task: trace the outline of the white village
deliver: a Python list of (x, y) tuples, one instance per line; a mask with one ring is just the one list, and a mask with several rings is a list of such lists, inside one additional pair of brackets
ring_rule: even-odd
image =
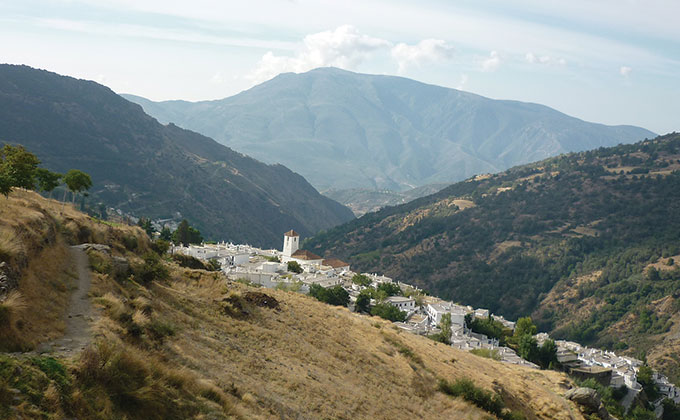
[[(493, 353), (494, 357), (502, 362), (538, 369), (537, 365), (520, 357), (513, 349), (500, 345), (499, 340), (471, 331), (465, 319), (492, 319), (499, 322), (506, 328), (514, 331), (516, 323), (482, 308), (474, 308), (426, 295), (416, 287), (376, 273), (355, 273), (347, 263), (335, 258), (324, 258), (309, 251), (300, 249), (300, 235), (293, 230), (284, 233), (282, 250), (257, 248), (249, 245), (226, 243), (172, 246), (169, 252), (186, 255), (205, 261), (216, 260), (228, 279), (268, 288), (277, 288), (307, 294), (314, 285), (326, 288), (342, 287), (350, 295), (349, 310), (356, 311), (355, 304), (362, 290), (370, 287), (377, 288), (384, 283), (398, 286), (404, 296), (385, 296), (381, 303), (386, 303), (405, 313), (405, 322), (394, 322), (395, 326), (413, 334), (426, 335), (438, 333), (442, 318), (446, 315), (450, 317), (451, 325), (450, 346), (467, 351), (483, 349)], [(630, 357), (617, 355), (613, 352), (584, 346), (572, 341), (554, 340), (557, 347), (557, 361), (574, 377), (585, 380), (591, 378), (603, 385), (628, 391), (621, 404), (628, 409), (642, 389), (637, 376), (643, 361)], [(669, 382), (668, 378), (654, 370), (652, 377), (661, 395), (654, 404), (658, 416), (662, 411), (661, 402), (667, 398), (680, 404), (680, 388)], [(538, 333), (534, 336), (539, 346), (551, 338), (547, 333)], [(370, 284), (361, 285), (352, 280), (357, 274), (361, 274), (370, 280)], [(299, 272), (291, 271), (290, 266), (299, 266)], [(371, 307), (377, 303), (375, 299), (371, 299)]]

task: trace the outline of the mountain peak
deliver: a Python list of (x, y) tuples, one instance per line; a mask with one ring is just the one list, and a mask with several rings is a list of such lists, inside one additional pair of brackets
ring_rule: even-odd
[(479, 173), (494, 172), (562, 153), (631, 142), (655, 135), (649, 131), (635, 127), (610, 127), (578, 120), (547, 107), (519, 102), (493, 100), (473, 94), (393, 76), (361, 74), (333, 67), (322, 67), (303, 73), (284, 73), (267, 82), (223, 100), (197, 103), (141, 103), (149, 113), (164, 121), (170, 121), (213, 137), (224, 144), (267, 162), (279, 162), (299, 172), (320, 190), (357, 188), (402, 190), (427, 184), (453, 182)]

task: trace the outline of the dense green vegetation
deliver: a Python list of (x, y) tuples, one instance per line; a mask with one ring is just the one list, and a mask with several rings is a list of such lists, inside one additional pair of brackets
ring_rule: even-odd
[[(304, 236), (352, 219), (353, 215), (349, 209), (321, 195), (299, 175), (280, 165), (267, 165), (225, 147), (208, 138), (172, 125), (163, 126), (143, 112), (141, 107), (122, 98), (104, 86), (22, 66), (0, 65), (0, 146), (5, 143), (22, 145), (31, 151), (50, 169), (64, 173), (73, 167), (88, 172), (95, 187), (87, 198), (80, 196), (81, 208), (101, 217), (101, 204), (121, 210), (131, 215), (162, 219), (188, 218), (207, 238), (221, 239), (267, 247), (279, 246), (282, 233), (292, 228)], [(5, 182), (0, 174), (0, 184)]]
[(329, 288), (325, 288), (317, 284), (312, 284), (310, 287), (309, 295), (320, 301), (333, 305), (340, 306), (347, 306), (350, 300), (348, 292), (340, 285)]
[(388, 303), (378, 303), (370, 309), (370, 314), (374, 316), (378, 316), (385, 319), (395, 322), (395, 321), (404, 322), (406, 319), (407, 314), (403, 311), (400, 311), (397, 307), (392, 305)]
[[(555, 336), (604, 347), (643, 346), (644, 337), (666, 331), (670, 326), (668, 313), (662, 315), (652, 309), (652, 302), (667, 296), (677, 302), (680, 272), (675, 261), (664, 261), (666, 269), (646, 270), (647, 265), (680, 254), (680, 135), (675, 133), (640, 143), (565, 155), (486, 177), (479, 177), (455, 184), (438, 193), (401, 206), (384, 209), (318, 235), (303, 244), (306, 248), (322, 254), (327, 252), (352, 263), (358, 270), (380, 272), (402, 281), (420, 286), (441, 297), (488, 309), (512, 319), (531, 313), (540, 330), (553, 331)], [(574, 317), (571, 308), (553, 307), (544, 300), (549, 292), (564, 292), (574, 289), (579, 293), (569, 301), (574, 304), (590, 299), (598, 303), (586, 319)], [(613, 334), (608, 328), (628, 314), (635, 314), (638, 343)], [(471, 200), (475, 206), (462, 210), (450, 211), (453, 198)], [(577, 284), (577, 277), (602, 271), (591, 281)]]
[[(72, 201), (75, 201), (76, 194), (88, 190), (92, 185), (92, 181), (88, 174), (76, 169), (71, 169), (64, 175), (50, 171), (44, 168), (39, 168), (40, 161), (37, 157), (22, 146), (14, 146), (6, 143), (0, 150), (0, 193), (7, 197), (14, 188), (35, 189), (51, 194), (54, 189), (63, 181), (71, 192), (73, 197)], [(68, 190), (64, 189), (64, 201)]]

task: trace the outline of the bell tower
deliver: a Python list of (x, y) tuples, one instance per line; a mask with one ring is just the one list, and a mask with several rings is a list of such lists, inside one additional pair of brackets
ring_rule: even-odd
[(284, 234), (283, 256), (289, 257), (299, 249), (299, 234), (292, 229)]

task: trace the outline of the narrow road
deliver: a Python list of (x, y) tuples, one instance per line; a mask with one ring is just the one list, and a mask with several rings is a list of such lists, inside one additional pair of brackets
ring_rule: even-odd
[(38, 352), (43, 353), (51, 352), (57, 355), (68, 356), (81, 351), (90, 343), (91, 339), (90, 321), (92, 321), (93, 311), (88, 295), (91, 282), (88, 257), (82, 246), (72, 246), (70, 250), (78, 278), (71, 296), (65, 319), (66, 323), (65, 335), (51, 342), (43, 344), (38, 347)]

